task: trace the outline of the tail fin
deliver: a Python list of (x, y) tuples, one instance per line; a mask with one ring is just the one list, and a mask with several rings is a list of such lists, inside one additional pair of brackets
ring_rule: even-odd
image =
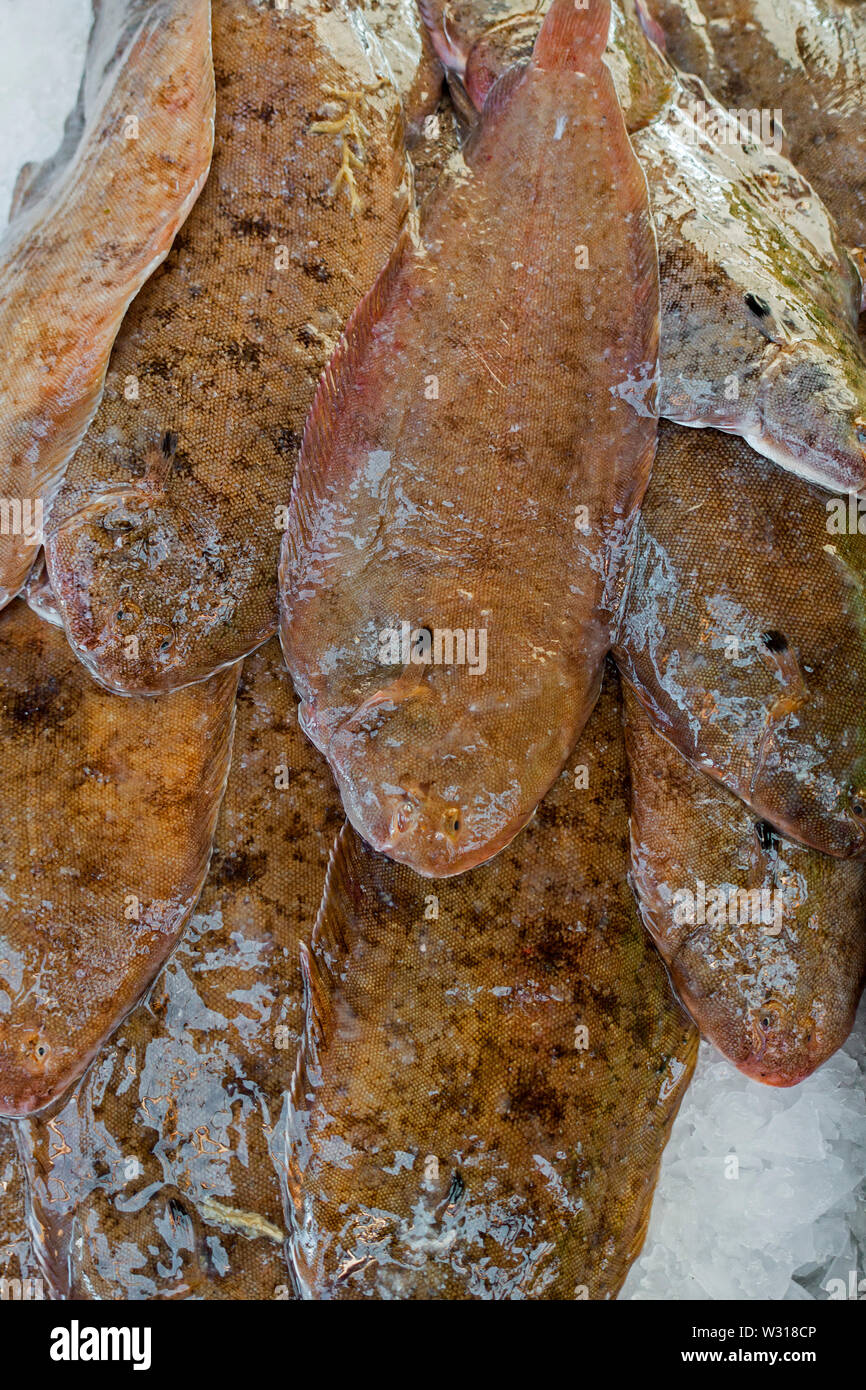
[(537, 38), (533, 53), (533, 66), (545, 70), (569, 70), (586, 72), (597, 64), (607, 44), (611, 17), (610, 0), (553, 0)]

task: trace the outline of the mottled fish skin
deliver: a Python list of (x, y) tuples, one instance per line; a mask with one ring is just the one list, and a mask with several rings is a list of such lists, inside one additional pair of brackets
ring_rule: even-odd
[[(599, 60), (608, 26), (605, 3), (581, 12), (564, 1), (541, 30), (532, 64), (495, 89), (462, 162), (425, 202), (418, 243), (405, 238), (356, 316), (322, 380), (305, 430), (281, 564), (282, 643), (301, 700), (301, 725), (331, 762), (350, 821), (370, 844), (432, 877), (459, 873), (492, 856), (519, 831), (560, 771), (595, 701), (610, 637), (606, 600), (613, 588), (622, 541), (643, 493), (654, 450), (658, 294), (656, 253), (643, 177), (629, 145), (609, 74)], [(433, 662), (412, 663), (398, 640), (404, 625), (427, 633)], [(466, 632), (466, 662), (446, 641)], [(585, 246), (590, 269), (576, 268)]]
[(866, 857), (866, 588), (866, 534), (836, 534), (838, 523), (846, 527), (857, 498), (834, 498), (778, 470), (735, 437), (714, 431), (685, 430), (663, 421), (654, 473), (638, 525), (615, 651), (617, 662), (659, 729), (690, 762), (724, 784), (785, 835), (832, 855)]
[(0, 618), (0, 757), (4, 770), (0, 827), (0, 981), (0, 1115), (22, 1115), (48, 1106), (72, 1083), (145, 990), (177, 942), (204, 882), (229, 762), (237, 669), (226, 669), (202, 687), (153, 702), (130, 702), (111, 697), (94, 684), (69, 648), (63, 632), (16, 599)]
[(742, 435), (757, 451), (806, 480), (831, 488), (866, 491), (866, 358), (858, 333), (861, 287), (858, 271), (841, 242), (834, 220), (811, 187), (785, 156), (759, 141), (732, 139), (720, 107), (697, 79), (677, 78), (670, 100), (654, 121), (634, 136), (634, 147), (648, 180), (659, 249), (662, 311), (659, 410), (666, 418), (693, 426), (711, 426)]
[[(221, 666), (247, 654), (277, 630), (276, 572), (285, 510), (304, 421), (320, 374), (351, 312), (384, 264), (405, 218), (411, 181), (405, 154), (400, 96), (387, 77), (388, 65), (359, 7), (322, 0), (290, 0), (285, 8), (267, 8), (250, 0), (214, 0), (213, 45), (219, 95), (214, 164), (206, 188), (168, 260), (131, 307), (113, 353), (101, 408), (74, 460), (45, 532), (49, 569), (70, 641), (96, 678), (120, 693), (154, 694), (204, 679)], [(166, 457), (160, 457), (160, 440), (173, 435)], [(126, 398), (133, 379), (138, 398)]]
[(557, 781), (530, 826), (494, 861), (436, 886), (369, 849), (348, 824), (338, 840), (310, 952), (305, 950), (307, 1024), (288, 1119), (287, 1203), (292, 1258), (301, 1296), (319, 1299), (602, 1299), (614, 1297), (643, 1241), (658, 1163), (696, 1057), (696, 1034), (675, 1000), (661, 961), (642, 929), (628, 883), (627, 786), (618, 684), (611, 675), (570, 768)]
[(26, 1170), (19, 1153), (16, 1141), (16, 1126), (9, 1122), (0, 1121), (0, 1299), (41, 1299), (46, 1297), (45, 1283), (35, 1250), (33, 1238), (28, 1224), (27, 1205)]
[[(541, 0), (534, 6), (523, 0), (436, 0), (419, 0), (420, 9), (446, 69), (458, 109), (467, 118), (482, 108), (491, 87), (509, 65), (528, 61), (550, 0)], [(653, 44), (645, 42), (636, 0), (612, 0), (610, 29), (603, 59), (611, 72), (628, 132), (638, 130), (660, 110), (674, 81), (672, 72)]]
[[(866, 358), (858, 332), (862, 280), (830, 213), (789, 159), (766, 144), (732, 135), (721, 106), (698, 80), (677, 74), (657, 52), (635, 7), (613, 8), (619, 44), (610, 41), (604, 57), (613, 72), (633, 146), (647, 178), (659, 250), (661, 296), (659, 415), (692, 426), (712, 426), (742, 435), (759, 452), (806, 479), (827, 487), (866, 490)], [(463, 12), (469, 57), (461, 70), (476, 103), (508, 64), (526, 59), (527, 36), (499, 21), (482, 40), (484, 15), (492, 24), (499, 11), (478, 3)], [(471, 83), (471, 54), (484, 51), (485, 79)], [(520, 20), (531, 36), (541, 19), (534, 14)], [(449, 7), (447, 32), (455, 32)]]
[[(626, 687), (626, 738), (631, 778), (631, 876), (643, 920), (669, 969), (678, 992), (704, 1036), (747, 1075), (766, 1084), (789, 1087), (808, 1076), (843, 1044), (851, 1029), (866, 976), (866, 864), (831, 857), (780, 838), (766, 822), (758, 822), (740, 800), (696, 770), (654, 729), (636, 696)], [(746, 896), (729, 903), (733, 890)]]
[(856, 0), (702, 0), (646, 0), (662, 29), (668, 54), (680, 66), (701, 76), (718, 98), (731, 108), (781, 110), (787, 153), (820, 194), (837, 219), (843, 238), (851, 246), (866, 247), (866, 9)]
[(280, 1182), (271, 1137), (290, 1085), (303, 1023), (300, 940), (309, 941), (323, 888), (330, 849), (344, 817), (327, 765), (298, 728), (293, 695), (275, 638), (244, 663), (239, 689), (232, 766), (220, 815), (209, 878), (184, 938), (144, 1002), (128, 1017), (66, 1102), (48, 1121), (36, 1117), (24, 1123), (30, 1183), (46, 1266), (61, 1297), (97, 1299), (285, 1299), (294, 1296), (284, 1253), (285, 1234)]
[(88, 56), (95, 77), (89, 89), (86, 81), (57, 156), (20, 177), (11, 222), (0, 243), (0, 334), (4, 343), (4, 370), (0, 404), (0, 487), (5, 509), (17, 501), (21, 517), (5, 516), (0, 541), (0, 608), (19, 592), (41, 544), (41, 520), (98, 405), (111, 348), (129, 302), (165, 256), (204, 183), (212, 153), (214, 97), (208, 0), (114, 0), (100, 10)]

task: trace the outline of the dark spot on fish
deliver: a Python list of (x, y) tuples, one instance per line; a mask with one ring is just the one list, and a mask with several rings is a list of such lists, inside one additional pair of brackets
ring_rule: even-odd
[(755, 823), (755, 832), (760, 846), (764, 851), (769, 851), (775, 848), (777, 836), (774, 828), (767, 822), (762, 820)]
[(324, 284), (329, 283), (332, 277), (324, 263), (320, 260), (316, 261), (306, 261), (302, 263), (302, 267), (303, 271), (306, 275), (320, 283)]
[(2, 712), (6, 719), (32, 734), (37, 735), (60, 726), (75, 713), (79, 698), (71, 691), (62, 689), (58, 680), (53, 676), (25, 691), (9, 691), (2, 696)]
[(250, 342), (232, 343), (226, 347), (226, 357), (236, 365), (247, 365), (258, 367), (261, 359), (261, 346)]
[(211, 876), (217, 887), (241, 883), (251, 883), (262, 877), (267, 867), (267, 854), (244, 849), (240, 849), (226, 854), (216, 853), (211, 868)]
[(777, 654), (784, 653), (788, 648), (788, 643), (786, 637), (782, 633), (777, 630), (767, 630), (761, 634), (760, 639), (769, 652)]
[(272, 229), (271, 223), (263, 217), (231, 217), (232, 228), (235, 234), (240, 237), (249, 237), (263, 240), (270, 236)]
[(274, 444), (277, 452), (280, 456), (284, 456), (296, 453), (300, 448), (302, 440), (301, 433), (288, 427), (283, 427), (278, 430), (274, 440)]
[(316, 335), (306, 325), (299, 330), (297, 335), (298, 341), (305, 346), (312, 346), (317, 344), (318, 340)]
[(171, 460), (175, 455), (178, 443), (178, 437), (177, 433), (169, 430), (164, 433), (161, 443), (161, 450), (164, 456), (167, 460)]
[(761, 297), (750, 292), (745, 295), (745, 302), (750, 311), (757, 316), (762, 318), (771, 315), (771, 310), (770, 305)]

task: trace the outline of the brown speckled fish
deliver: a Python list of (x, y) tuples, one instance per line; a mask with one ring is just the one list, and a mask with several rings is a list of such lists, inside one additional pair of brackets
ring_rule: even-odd
[(784, 834), (835, 856), (866, 856), (866, 721), (863, 694), (866, 684), (866, 534), (859, 533), (856, 498), (835, 498), (775, 469), (739, 439), (714, 431), (685, 430), (665, 422), (660, 428), (658, 457), (638, 528), (616, 653), (619, 665), (660, 730), (695, 766), (714, 776)]
[(17, 599), (0, 617), (0, 761), (4, 768), (0, 839), (0, 1115), (20, 1115), (47, 1106), (71, 1084), (146, 989), (176, 943), (203, 885), (229, 762), (237, 669), (227, 669), (202, 687), (156, 701), (128, 702), (108, 695), (94, 684), (69, 648), (62, 631)]
[(0, 1121), (0, 1299), (41, 1299), (47, 1296), (42, 1272), (38, 1263), (27, 1219), (26, 1171), (18, 1150), (14, 1124)]
[(214, 104), (208, 0), (107, 0), (99, 9), (88, 52), (88, 68), (78, 108), (57, 157), (38, 170), (28, 166), (18, 184), (13, 221), (0, 242), (0, 333), (4, 355), (0, 408), (0, 491), (3, 513), (0, 535), (0, 607), (20, 590), (38, 550), (44, 513), (97, 406), (112, 345), (129, 302), (164, 257), (203, 184), (211, 158)]
[(859, 0), (646, 0), (663, 29), (668, 53), (677, 64), (702, 76), (718, 98), (735, 109), (780, 109), (788, 153), (831, 209), (848, 244), (866, 248), (866, 10)]
[(842, 1045), (851, 1029), (866, 975), (866, 864), (833, 858), (784, 840), (725, 789), (694, 769), (654, 730), (636, 697), (626, 689), (626, 737), (632, 785), (631, 824), (632, 880), (645, 923), (669, 968), (677, 990), (703, 1034), (747, 1075), (770, 1085), (787, 1086), (804, 1079)]
[[(251, 0), (214, 0), (213, 42), (218, 91), (215, 159), (206, 188), (167, 263), (133, 304), (113, 353), (103, 403), (74, 461), (45, 533), (50, 573), (70, 641), (94, 675), (113, 690), (151, 694), (203, 679), (220, 666), (251, 651), (277, 629), (276, 572), (281, 533), (302, 426), (318, 379), (351, 311), (386, 260), (404, 219), (409, 187), (399, 94), (387, 78), (387, 64), (359, 8), (317, 0), (290, 0), (285, 7), (268, 8)], [(164, 456), (159, 441), (174, 436)]]
[[(757, 451), (802, 476), (825, 486), (866, 490), (866, 357), (857, 334), (862, 282), (827, 209), (790, 161), (770, 144), (778, 135), (769, 116), (754, 138), (733, 122), (698, 80), (677, 75), (650, 41), (635, 5), (612, 6), (612, 35), (605, 52), (636, 153), (647, 178), (659, 250), (661, 293), (659, 414), (685, 424), (713, 426), (743, 435)], [(525, 61), (527, 37), (539, 28), (539, 13), (500, 20), (498, 6), (478, 0), (452, 11), (447, 4), (438, 23), (427, 13), (435, 36), (448, 33), (452, 90), (460, 92), (460, 73), (477, 107), (495, 76), (515, 61)], [(473, 58), (483, 50), (483, 82)]]
[(519, 831), (558, 774), (595, 701), (610, 635), (605, 603), (617, 571), (620, 546), (646, 483), (654, 449), (658, 316), (657, 262), (644, 180), (629, 144), (609, 73), (601, 61), (610, 17), (606, 0), (593, 0), (586, 11), (562, 0), (548, 13), (529, 66), (505, 76), (489, 96), (472, 143), (424, 205), (419, 242), (405, 238), (356, 316), (322, 379), (305, 432), (281, 564), (282, 643), (299, 694), (303, 727), (332, 764), (350, 821), (371, 845), (429, 875), (457, 874), (493, 855)]
[(48, 1121), (34, 1118), (25, 1125), (33, 1197), (47, 1267), (61, 1296), (80, 1298), (284, 1299), (291, 1296), (279, 1178), (268, 1146), (294, 1067), (303, 1018), (299, 940), (309, 939), (323, 888), (329, 852), (343, 818), (328, 767), (297, 727), (294, 699), (275, 639), (246, 661), (240, 681), (232, 767), (221, 812), (208, 881), (183, 940), (146, 1001), (127, 1019), (64, 1106)]
[(310, 953), (305, 951), (308, 1021), (288, 1118), (288, 1204), (292, 1258), (302, 1296), (323, 1299), (601, 1299), (614, 1297), (643, 1241), (660, 1156), (696, 1057), (696, 1036), (673, 996), (661, 961), (640, 924), (628, 884), (627, 785), (617, 681), (611, 676), (568, 771), (559, 778), (530, 826), (493, 862), (435, 885), (370, 850), (347, 824), (338, 841)]

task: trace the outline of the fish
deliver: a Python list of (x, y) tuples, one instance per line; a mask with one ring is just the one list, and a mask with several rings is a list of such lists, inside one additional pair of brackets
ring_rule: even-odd
[(866, 857), (866, 724), (862, 703), (866, 677), (866, 519), (859, 530), (862, 503), (853, 494), (836, 498), (775, 468), (738, 438), (720, 432), (687, 430), (663, 421), (652, 480), (633, 539), (614, 646), (616, 661), (658, 730), (698, 769), (720, 782), (785, 836), (832, 856)]
[(15, 1127), (12, 1123), (0, 1121), (0, 1301), (27, 1299), (43, 1299), (45, 1295), (44, 1284), (27, 1219), (27, 1201), (26, 1174), (16, 1143)]
[(628, 884), (627, 784), (618, 683), (611, 673), (569, 769), (559, 777), (530, 825), (493, 861), (435, 885), (368, 847), (347, 822), (337, 841), (311, 945), (301, 945), (306, 984), (306, 1025), (285, 1123), (287, 1217), (290, 1255), (298, 1291), (305, 1299), (602, 1299), (615, 1297), (642, 1244), (661, 1154), (694, 1065), (698, 1035), (673, 995), (662, 961), (644, 932)]
[(719, 100), (738, 110), (777, 111), (791, 159), (814, 186), (838, 222), (843, 239), (852, 247), (866, 248), (866, 17), (862, 5), (841, 0), (684, 0), (647, 0), (648, 7), (663, 33), (666, 51), (676, 64), (701, 77)]
[(140, 998), (180, 938), (204, 882), (229, 763), (238, 668), (227, 668), (205, 685), (152, 702), (121, 701), (96, 686), (70, 649), (62, 631), (18, 598), (0, 615), (0, 762), (4, 768), (0, 826), (0, 1116), (18, 1117), (49, 1106), (76, 1080), (109, 1035)]
[(866, 979), (866, 866), (859, 860), (833, 858), (784, 839), (723, 787), (696, 770), (655, 729), (635, 694), (625, 687), (626, 737), (631, 784), (631, 879), (645, 925), (669, 969), (675, 988), (703, 1035), (749, 1077), (772, 1086), (792, 1086), (811, 1074), (847, 1040)]
[[(469, 124), (475, 113), (481, 111), (489, 91), (509, 65), (528, 62), (543, 20), (550, 7), (550, 0), (540, 0), (535, 6), (525, 0), (442, 0), (419, 0), (419, 7), (446, 72), (458, 110)], [(611, 72), (627, 129), (631, 134), (652, 119), (666, 102), (674, 79), (669, 66), (654, 44), (646, 42), (640, 0), (611, 0), (611, 22), (603, 60)]]
[[(645, 12), (632, 4), (611, 7), (616, 21), (606, 52), (635, 152), (647, 178), (659, 253), (661, 309), (658, 410), (661, 416), (685, 425), (724, 429), (742, 436), (760, 453), (807, 480), (829, 488), (866, 490), (866, 354), (858, 331), (862, 289), (860, 273), (829, 210), (783, 152), (770, 115), (755, 131), (743, 111), (744, 128), (725, 111), (701, 82), (673, 70), (649, 38)], [(512, 63), (525, 61), (527, 36), (537, 30), (540, 14), (520, 14), (512, 23), (499, 17), (501, 8), (477, 1), (454, 13), (437, 3), (438, 23), (426, 12), (434, 33), (451, 40), (452, 86), (469, 83), (461, 110), (481, 105), (490, 83)], [(484, 47), (484, 80), (473, 77), (473, 55)]]
[(293, 0), (271, 9), (249, 0), (214, 0), (213, 47), (218, 89), (215, 152), (210, 179), (170, 256), (133, 304), (113, 350), (101, 407), (73, 461), (44, 531), (49, 575), (70, 643), (96, 680), (120, 694), (154, 695), (208, 679), (216, 670), (247, 655), (276, 632), (277, 623), (277, 561), (303, 423), (318, 380), (350, 313), (383, 266), (408, 213), (411, 180), (404, 144), (401, 99), (361, 7), (327, 0)]
[(12, 221), (0, 240), (0, 331), (5, 347), (4, 379), (0, 396), (0, 507), (0, 608), (20, 592), (41, 545), (46, 517), (65, 470), (98, 406), (111, 349), (128, 304), (165, 256), (204, 184), (212, 154), (214, 97), (208, 0), (109, 0), (98, 8), (89, 46), (82, 93), (57, 154), (41, 167), (25, 166), (14, 197)]
[(300, 701), (301, 726), (331, 764), (349, 820), (370, 845), (432, 878), (464, 872), (498, 852), (520, 831), (563, 766), (597, 697), (610, 634), (608, 608), (625, 539), (648, 478), (654, 449), (658, 326), (657, 257), (643, 176), (631, 151), (609, 73), (600, 61), (609, 25), (607, 0), (593, 0), (585, 12), (562, 0), (549, 11), (528, 67), (507, 75), (488, 97), (474, 140), (423, 204), (419, 239), (404, 235), (322, 377), (304, 434), (280, 566), (281, 642)]
[(208, 880), (182, 940), (144, 1001), (128, 1016), (62, 1106), (49, 1117), (33, 1116), (20, 1123), (43, 1262), (57, 1297), (77, 1299), (294, 1299), (287, 1262), (278, 1152), (271, 1145), (295, 1066), (303, 1021), (303, 985), (298, 943), (310, 938), (323, 888), (330, 850), (344, 817), (326, 763), (300, 731), (278, 643), (274, 638), (245, 661), (240, 678), (232, 765), (220, 814)]

